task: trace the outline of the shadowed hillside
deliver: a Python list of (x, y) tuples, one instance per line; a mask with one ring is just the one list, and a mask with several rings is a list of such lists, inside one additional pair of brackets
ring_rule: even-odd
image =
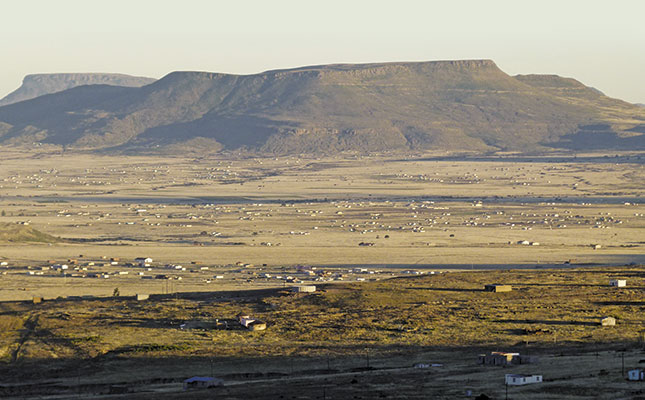
[[(72, 149), (92, 150), (109, 149), (124, 151), (197, 147), (212, 151), (244, 149), (272, 153), (332, 153), (343, 151), (423, 150), (427, 149), (484, 151), (505, 150), (533, 151), (553, 147), (582, 149), (589, 148), (645, 148), (645, 141), (641, 129), (645, 124), (645, 109), (613, 99), (572, 79), (535, 75), (510, 77), (489, 60), (428, 62), (314, 66), (245, 76), (200, 72), (174, 72), (154, 83), (140, 88), (85, 86), (0, 108), (0, 141), (9, 144), (53, 143)], [(587, 128), (603, 125), (602, 132), (594, 137), (596, 130)]]

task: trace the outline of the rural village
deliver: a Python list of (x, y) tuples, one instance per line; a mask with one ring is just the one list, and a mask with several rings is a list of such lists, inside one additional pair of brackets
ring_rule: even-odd
[[(645, 330), (642, 314), (645, 279), (642, 234), (645, 211), (639, 201), (639, 157), (627, 155), (588, 165), (589, 159), (545, 159), (542, 164), (504, 161), (393, 161), (395, 175), (377, 173), (379, 161), (361, 155), (363, 166), (332, 159), (175, 160), (172, 164), (145, 157), (118, 168), (110, 157), (84, 168), (80, 159), (66, 166), (59, 157), (44, 156), (40, 168), (16, 174), (8, 167), (0, 177), (2, 246), (0, 264), (3, 373), (11, 382), (0, 385), (4, 397), (63, 396), (70, 393), (135, 398), (199, 398), (222, 397), (297, 398), (296, 393), (307, 393), (307, 398), (379, 397), (394, 381), (402, 398), (415, 398), (429, 388), (440, 395), (461, 398), (543, 398), (544, 393), (571, 390), (572, 399), (594, 379), (604, 383), (589, 390), (638, 396), (643, 373)], [(49, 368), (68, 368), (83, 360), (94, 360), (94, 372), (51, 380)], [(21, 384), (24, 374), (11, 366), (24, 365), (48, 384), (37, 386)], [(125, 377), (116, 371), (132, 363), (149, 366)], [(54, 356), (61, 367), (38, 367), (35, 360)]]

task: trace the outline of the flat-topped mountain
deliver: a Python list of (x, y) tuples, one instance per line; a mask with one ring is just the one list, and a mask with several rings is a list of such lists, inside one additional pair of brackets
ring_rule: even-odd
[(132, 87), (138, 87), (146, 85), (157, 80), (152, 78), (131, 76), (122, 74), (92, 73), (57, 73), (55, 74), (35, 74), (25, 76), (22, 85), (17, 89), (0, 100), (0, 106), (6, 105), (38, 97), (47, 94), (58, 92), (78, 86), (102, 84), (106, 85)]
[(146, 151), (153, 149), (245, 150), (274, 153), (332, 153), (340, 151), (372, 151), (440, 149), (485, 151), (500, 150), (532, 151), (552, 147), (576, 149), (593, 148), (645, 148), (645, 109), (610, 97), (575, 80), (548, 75), (509, 76), (489, 60), (450, 61), (316, 66), (264, 72), (252, 75), (236, 75), (202, 72), (174, 72), (151, 84), (139, 88), (98, 85), (78, 87), (0, 108), (0, 143), (11, 144), (52, 143), (79, 150)]

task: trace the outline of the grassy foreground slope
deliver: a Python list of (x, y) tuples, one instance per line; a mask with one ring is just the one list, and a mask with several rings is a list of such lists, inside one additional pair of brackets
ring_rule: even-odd
[[(125, 398), (135, 399), (184, 398), (393, 398), (402, 399), (462, 397), (466, 389), (503, 399), (505, 373), (539, 373), (545, 376), (545, 384), (509, 388), (510, 398), (545, 399), (638, 398), (639, 386), (626, 382), (621, 371), (621, 353), (627, 369), (635, 366), (642, 357), (638, 347), (642, 344), (645, 274), (642, 266), (583, 269), (458, 272), (373, 282), (330, 285), (313, 294), (295, 294), (282, 289), (165, 295), (142, 302), (127, 298), (49, 300), (43, 303), (0, 302), (0, 394), (17, 398), (39, 398), (44, 395), (70, 396)], [(476, 365), (478, 353), (498, 350), (517, 351), (540, 356), (540, 362), (508, 368)], [(181, 383), (186, 377), (212, 375), (225, 379), (225, 388), (182, 392)], [(242, 328), (234, 319), (242, 311), (269, 323), (266, 331), (252, 332)], [(515, 290), (506, 294), (481, 291), (484, 284), (492, 282), (511, 284)], [(418, 370), (410, 367), (415, 362), (440, 362), (442, 367)], [(609, 278), (627, 278), (627, 288), (608, 287)], [(615, 316), (617, 326), (601, 327), (599, 316)]]
[[(642, 316), (644, 308), (645, 272), (642, 267), (635, 267), (558, 270), (529, 270), (458, 272), (364, 283), (329, 285), (310, 295), (294, 294), (287, 290), (269, 290), (183, 294), (172, 296), (158, 296), (147, 302), (137, 302), (129, 298), (48, 301), (42, 304), (4, 303), (0, 321), (4, 327), (0, 353), (4, 362), (51, 359), (113, 357), (175, 357), (210, 356), (215, 357), (309, 355), (341, 354), (370, 348), (377, 352), (410, 351), (439, 347), (468, 346), (499, 348), (528, 345), (542, 347), (558, 344), (637, 344), (645, 325)], [(246, 313), (268, 322), (267, 331), (249, 332), (236, 323), (237, 313)], [(515, 289), (508, 293), (491, 293), (482, 291), (484, 284), (493, 282), (511, 284)], [(608, 287), (609, 278), (627, 278), (627, 288)], [(617, 321), (616, 327), (601, 327), (599, 321), (601, 316), (613, 316)], [(183, 330), (178, 327), (189, 320), (207, 329)]]

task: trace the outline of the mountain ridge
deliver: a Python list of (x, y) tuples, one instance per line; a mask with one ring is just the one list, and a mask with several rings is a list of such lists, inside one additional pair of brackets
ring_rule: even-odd
[(443, 61), (357, 64), (335, 64), (274, 70), (248, 75), (238, 75), (196, 71), (175, 71), (150, 84), (137, 88), (83, 86), (0, 108), (0, 143), (11, 144), (40, 142), (60, 145), (71, 150), (111, 151), (144, 151), (172, 147), (184, 148), (188, 142), (209, 151), (240, 150), (269, 153), (332, 153), (343, 151), (427, 150), (431, 149), (487, 151), (508, 150), (532, 151), (551, 147), (577, 148), (587, 135), (593, 135), (594, 147), (606, 142), (608, 148), (645, 147), (640, 127), (645, 127), (645, 111), (640, 107), (612, 98), (573, 79), (550, 75), (507, 75), (491, 60), (447, 60)]
[(78, 86), (101, 84), (116, 86), (139, 87), (155, 82), (157, 79), (113, 73), (52, 73), (50, 74), (30, 74), (25, 76), (21, 86), (0, 100), (0, 106), (7, 105), (34, 98), (44, 95), (58, 92)]

